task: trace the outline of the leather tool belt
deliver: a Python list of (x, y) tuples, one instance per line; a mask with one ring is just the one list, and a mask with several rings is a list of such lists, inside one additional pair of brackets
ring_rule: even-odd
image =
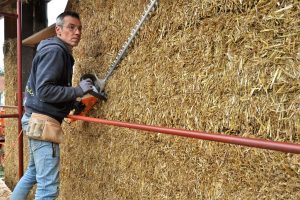
[(33, 112), (29, 121), (28, 127), (26, 131), (26, 135), (31, 138), (39, 140), (47, 141), (60, 144), (62, 142), (63, 138), (63, 131), (61, 125), (57, 120), (46, 115), (34, 113)]

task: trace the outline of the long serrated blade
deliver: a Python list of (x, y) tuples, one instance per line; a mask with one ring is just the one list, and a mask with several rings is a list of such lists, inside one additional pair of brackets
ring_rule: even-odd
[(135, 38), (139, 30), (147, 18), (153, 11), (157, 6), (158, 2), (158, 0), (151, 0), (149, 4), (147, 6), (142, 16), (138, 22), (134, 27), (131, 32), (130, 36), (124, 44), (118, 53), (112, 64), (110, 66), (104, 78), (105, 79), (98, 80), (102, 83), (99, 85), (101, 85), (100, 89), (102, 92), (104, 88), (107, 81), (112, 74), (115, 69), (118, 65), (120, 63), (129, 47)]

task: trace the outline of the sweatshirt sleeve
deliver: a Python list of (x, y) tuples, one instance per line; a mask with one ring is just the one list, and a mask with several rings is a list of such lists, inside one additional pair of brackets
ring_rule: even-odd
[(65, 61), (66, 57), (64, 56), (64, 52), (59, 47), (55, 47), (50, 49), (48, 49), (46, 53), (41, 53), (38, 62), (36, 73), (36, 93), (39, 99), (44, 102), (53, 103), (58, 103), (74, 101), (79, 95), (77, 90), (81, 88), (65, 86), (60, 85), (61, 81), (62, 75), (66, 70)]

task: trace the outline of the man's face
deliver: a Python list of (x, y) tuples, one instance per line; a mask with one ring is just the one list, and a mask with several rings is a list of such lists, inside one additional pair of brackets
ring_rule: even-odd
[(57, 37), (58, 37), (70, 46), (71, 48), (77, 46), (81, 38), (81, 30), (82, 28), (80, 20), (79, 20), (76, 18), (70, 16), (66, 16), (64, 19), (64, 24), (61, 26), (56, 26), (56, 31)]

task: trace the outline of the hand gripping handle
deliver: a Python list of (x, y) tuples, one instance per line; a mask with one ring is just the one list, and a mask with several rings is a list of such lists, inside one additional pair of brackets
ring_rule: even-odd
[(85, 74), (81, 76), (80, 80), (88, 79), (88, 78), (92, 80), (93, 84), (93, 90), (88, 92), (88, 93), (97, 98), (101, 100), (102, 100), (106, 101), (107, 99), (107, 95), (104, 91), (100, 91), (101, 86), (99, 84), (100, 81), (98, 79), (95, 75), (91, 74)]

